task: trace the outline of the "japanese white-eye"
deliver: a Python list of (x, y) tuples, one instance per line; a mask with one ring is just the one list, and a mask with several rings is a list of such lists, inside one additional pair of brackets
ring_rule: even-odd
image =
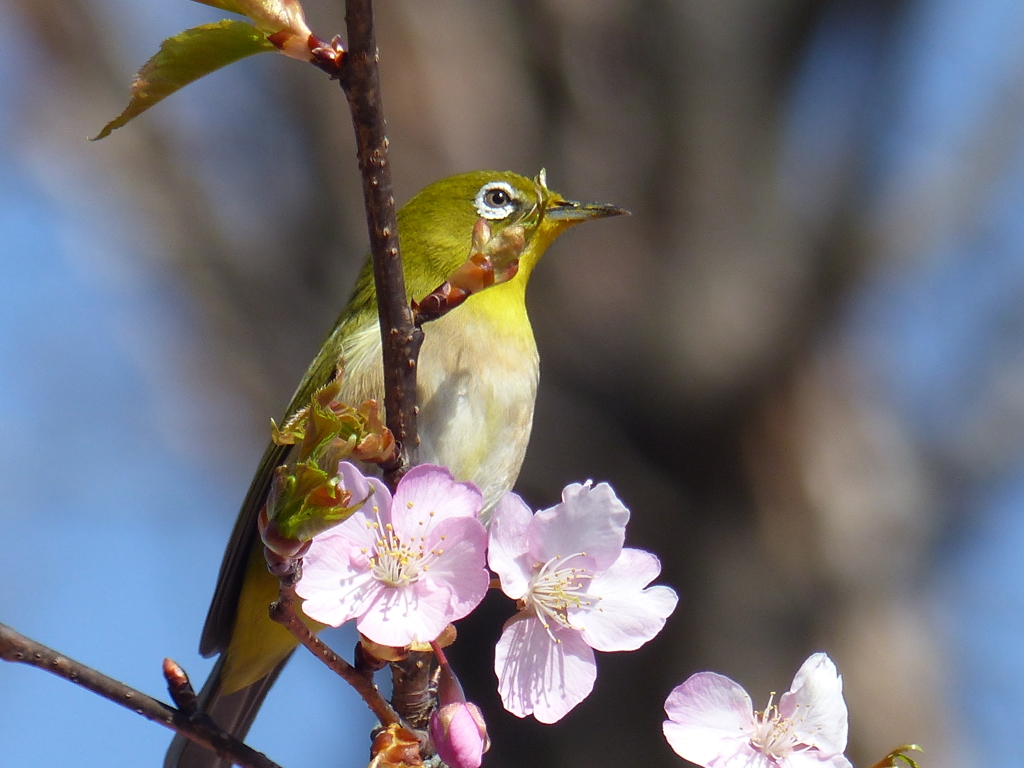
[[(398, 227), (408, 299), (423, 298), (467, 260), (475, 224), (483, 218), (495, 234), (512, 225), (522, 227), (524, 240), (517, 273), (508, 281), (471, 295), (461, 307), (426, 325), (418, 372), (420, 462), (446, 465), (458, 480), (470, 480), (482, 490), (486, 510), (515, 484), (530, 436), (539, 375), (539, 359), (525, 303), (526, 285), (537, 262), (555, 238), (579, 222), (626, 213), (611, 205), (569, 202), (547, 188), (543, 170), (534, 181), (511, 172), (480, 171), (449, 177), (424, 188), (398, 212)], [(199, 649), (205, 655), (222, 654), (200, 696), (200, 706), (224, 730), (243, 738), (266, 694), (297, 642), (291, 634), (268, 617), (268, 607), (277, 597), (278, 579), (268, 572), (256, 526), (274, 468), (286, 460), (287, 447), (270, 444), (253, 479), (226, 550)], [(372, 270), (368, 261), (349, 301), (293, 397), (284, 417), (292, 416), (331, 375), (343, 359), (342, 401), (356, 405), (371, 397), (383, 401), (381, 343)], [(224, 765), (213, 753), (178, 736), (168, 752), (165, 768), (194, 768)]]

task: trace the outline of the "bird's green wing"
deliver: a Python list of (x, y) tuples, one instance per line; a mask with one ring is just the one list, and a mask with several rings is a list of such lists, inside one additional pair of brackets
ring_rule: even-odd
[[(200, 654), (209, 656), (225, 650), (230, 640), (248, 560), (257, 536), (257, 518), (268, 494), (274, 470), (288, 460), (291, 446), (280, 446), (270, 443), (264, 453), (243, 502), (222, 560), (215, 592), (206, 619), (200, 643)], [(314, 392), (328, 382), (335, 372), (343, 354), (344, 338), (360, 325), (359, 320), (366, 314), (358, 311), (366, 301), (359, 301), (358, 291), (343, 313), (303, 378), (284, 415), (283, 424), (309, 401)], [(372, 323), (373, 315), (368, 315), (368, 321)]]
[[(223, 558), (213, 599), (208, 612), (200, 644), (200, 651), (205, 657), (223, 651), (230, 640), (248, 560), (257, 537), (257, 518), (266, 498), (275, 468), (288, 460), (290, 447), (271, 443), (265, 451), (242, 505)], [(343, 358), (351, 354), (351, 362), (360, 366), (380, 364), (379, 332), (377, 324), (376, 294), (371, 262), (368, 258), (356, 282), (352, 296), (297, 389), (284, 415), (283, 424), (309, 401), (314, 392), (328, 382)], [(382, 385), (378, 376), (354, 376), (360, 384), (346, 388), (350, 404), (357, 405), (370, 397), (382, 397), (377, 391)], [(418, 273), (406, 270), (407, 296), (423, 295), (438, 285), (442, 279), (422, 271)], [(414, 237), (409, 248), (427, 250)], [(370, 326), (377, 331), (369, 335)]]
[(221, 564), (214, 596), (208, 611), (200, 643), (200, 653), (207, 657), (223, 651), (229, 643), (247, 563), (257, 532), (257, 518), (267, 494), (274, 469), (286, 461), (290, 446), (280, 446), (270, 443), (261, 460), (237, 518)]

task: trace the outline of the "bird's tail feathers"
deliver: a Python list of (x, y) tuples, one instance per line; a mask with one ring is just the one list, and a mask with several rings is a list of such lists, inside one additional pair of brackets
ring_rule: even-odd
[[(209, 716), (220, 729), (241, 740), (245, 738), (267, 694), (292, 654), (276, 665), (270, 674), (247, 687), (229, 694), (222, 694), (222, 673), (226, 655), (222, 653), (198, 697), (198, 707)], [(164, 768), (230, 768), (231, 763), (219, 757), (212, 751), (189, 740), (181, 734), (176, 734), (166, 754)]]

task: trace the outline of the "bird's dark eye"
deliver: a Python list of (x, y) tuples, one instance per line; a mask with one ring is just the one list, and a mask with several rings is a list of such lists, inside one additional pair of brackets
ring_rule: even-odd
[(508, 194), (505, 190), (498, 188), (487, 190), (484, 196), (485, 203), (494, 208), (499, 208), (504, 206), (511, 200)]
[(498, 220), (506, 218), (518, 209), (520, 200), (514, 188), (505, 181), (493, 181), (483, 186), (476, 195), (474, 202), (478, 215), (488, 220)]

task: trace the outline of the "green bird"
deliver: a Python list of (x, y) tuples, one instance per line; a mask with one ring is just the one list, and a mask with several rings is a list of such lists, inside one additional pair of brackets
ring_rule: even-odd
[[(485, 510), (493, 507), (517, 480), (530, 435), (539, 376), (539, 359), (525, 303), (526, 287), (536, 263), (556, 237), (580, 222), (627, 213), (611, 205), (571, 202), (547, 188), (543, 170), (534, 181), (511, 172), (480, 171), (448, 177), (423, 189), (398, 211), (398, 228), (408, 299), (423, 299), (466, 262), (478, 220), (485, 220), (494, 234), (513, 226), (522, 228), (523, 246), (513, 278), (470, 296), (462, 305), (426, 326), (418, 372), (420, 461), (447, 466), (458, 480), (474, 482), (484, 495)], [(225, 553), (200, 644), (203, 656), (221, 655), (200, 695), (200, 706), (224, 730), (243, 739), (267, 693), (297, 643), (291, 634), (268, 617), (268, 606), (277, 598), (278, 582), (267, 570), (256, 521), (265, 502), (274, 468), (286, 461), (289, 447), (271, 444), (265, 452), (242, 506)], [(368, 259), (350, 299), (304, 377), (284, 414), (287, 421), (331, 376), (340, 359), (345, 362), (340, 401), (356, 405), (368, 399), (384, 400), (381, 344), (372, 267)], [(164, 768), (210, 768), (229, 765), (213, 753), (177, 735), (168, 752)]]

